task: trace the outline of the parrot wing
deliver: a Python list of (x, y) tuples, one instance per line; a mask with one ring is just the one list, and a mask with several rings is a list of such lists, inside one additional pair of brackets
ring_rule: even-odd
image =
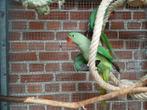
[(88, 71), (89, 69), (87, 65), (87, 62), (84, 58), (82, 54), (83, 53), (81, 53), (77, 55), (74, 60), (74, 67), (76, 71)]
[(99, 45), (97, 50), (98, 54), (100, 54), (111, 61), (111, 63), (113, 59), (108, 50), (104, 48), (104, 47)]

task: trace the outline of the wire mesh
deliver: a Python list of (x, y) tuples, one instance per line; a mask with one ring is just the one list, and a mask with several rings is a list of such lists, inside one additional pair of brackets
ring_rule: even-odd
[[(88, 1), (90, 0), (67, 0), (62, 8), (63, 9), (58, 9), (58, 4), (54, 3), (50, 5), (51, 10), (50, 14), (46, 15), (37, 15), (34, 9), (24, 9), (19, 3), (11, 2), (9, 9), (9, 39), (10, 47), (9, 54), (10, 58), (9, 65), (10, 74), (9, 89), (9, 95), (22, 96), (32, 96), (62, 101), (77, 101), (82, 100), (99, 95), (99, 87), (94, 81), (90, 73), (84, 71), (76, 72), (73, 65), (73, 61), (75, 57), (79, 52), (79, 50), (76, 45), (70, 46), (72, 47), (67, 47), (67, 43), (66, 40), (68, 32), (73, 31), (77, 31), (83, 33), (88, 30), (88, 21), (91, 11), (99, 5), (100, 1), (96, 0)], [(113, 15), (112, 14), (110, 18), (107, 27), (105, 31), (109, 37), (115, 52), (116, 52), (118, 59), (118, 64), (120, 65), (122, 74), (120, 75), (114, 71), (114, 73), (122, 79), (126, 78), (128, 79), (135, 80), (147, 73), (146, 72), (147, 67), (146, 64), (147, 52), (146, 50), (147, 46), (146, 17), (143, 9), (136, 9), (131, 10), (124, 8), (125, 9), (119, 8), (121, 9), (115, 11)], [(132, 101), (128, 100), (122, 101), (118, 101), (121, 99), (114, 99), (114, 100), (106, 102), (104, 108), (100, 103), (86, 106), (87, 110), (119, 110), (117, 109), (124, 110), (130, 109), (135, 110), (146, 110), (145, 103), (144, 101)], [(69, 110), (65, 108), (52, 107), (40, 105), (28, 104), (30, 105), (22, 104), (16, 104), (12, 103), (10, 106), (11, 110)], [(81, 110), (84, 108), (79, 108)]]

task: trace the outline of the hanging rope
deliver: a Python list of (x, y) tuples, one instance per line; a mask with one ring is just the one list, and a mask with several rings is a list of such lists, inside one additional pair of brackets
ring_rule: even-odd
[(105, 89), (110, 91), (115, 90), (119, 90), (119, 87), (114, 86), (109, 84), (110, 83), (107, 83), (104, 81), (103, 80), (100, 75), (99, 75), (95, 65), (96, 58), (97, 48), (99, 44), (100, 37), (102, 29), (104, 17), (105, 12), (107, 8), (110, 4), (113, 1), (111, 0), (103, 0), (101, 3), (97, 12), (97, 14), (95, 22), (94, 30), (93, 34), (90, 48), (89, 63), (90, 71), (94, 77), (96, 81), (99, 85)]
[[(105, 82), (98, 73), (98, 72), (95, 65), (96, 56), (97, 48), (98, 47), (100, 38), (101, 32), (104, 28), (106, 23), (107, 22), (110, 15), (112, 11), (118, 7), (119, 6), (123, 5), (125, 2), (125, 0), (119, 0), (111, 4), (112, 0), (103, 0), (101, 3), (97, 12), (97, 14), (95, 22), (94, 30), (93, 34), (90, 48), (89, 63), (90, 71), (98, 84), (103, 88), (109, 91), (113, 91), (118, 90), (121, 88), (122, 83), (118, 81), (116, 77), (115, 77), (112, 72), (111, 77), (111, 79), (116, 83), (114, 84), (118, 85), (118, 82), (120, 86), (115, 86)], [(147, 98), (147, 91), (146, 93), (132, 94), (131, 96), (135, 98), (142, 99), (146, 100)], [(128, 83), (125, 82), (128, 88), (134, 85), (135, 84), (130, 81), (128, 81)], [(109, 13), (104, 17), (105, 12), (108, 6), (109, 8)], [(145, 75), (144, 78), (147, 78), (147, 75)], [(111, 5), (111, 6), (108, 5), (112, 4)]]

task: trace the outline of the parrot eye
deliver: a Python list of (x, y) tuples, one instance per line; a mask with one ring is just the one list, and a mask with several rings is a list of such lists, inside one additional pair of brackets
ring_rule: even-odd
[(73, 34), (72, 37), (75, 37)]

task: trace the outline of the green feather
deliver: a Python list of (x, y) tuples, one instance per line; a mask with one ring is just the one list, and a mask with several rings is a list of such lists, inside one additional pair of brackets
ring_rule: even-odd
[(87, 66), (87, 62), (81, 53), (77, 55), (74, 60), (74, 66), (77, 72), (78, 71), (87, 71), (88, 70)]
[(109, 52), (112, 56), (113, 51), (112, 46), (107, 36), (104, 32), (102, 32), (101, 37), (102, 44), (104, 44), (109, 51)]
[[(114, 56), (115, 56), (114, 52), (113, 51), (112, 46), (107, 36), (103, 31), (101, 34), (101, 35), (100, 39), (102, 44), (105, 45), (107, 49), (108, 49), (110, 54)], [(98, 8), (95, 8), (92, 12), (89, 18), (89, 31), (92, 32), (93, 32), (94, 27), (96, 18), (96, 16)], [(108, 8), (107, 8), (105, 13), (105, 17), (106, 16), (108, 12)]]
[[(95, 23), (97, 12), (97, 11), (99, 7), (97, 8), (95, 8), (91, 13), (89, 19), (89, 30), (92, 31), (93, 31)], [(105, 13), (105, 17), (106, 16), (108, 12), (108, 8), (107, 8)]]
[[(75, 67), (78, 69), (76, 70), (79, 70), (81, 69), (81, 65), (86, 63), (87, 62), (88, 62), (89, 55), (89, 51), (90, 43), (91, 43), (89, 39), (84, 36), (83, 34), (75, 32), (71, 32), (70, 34), (69, 32), (69, 36), (76, 45), (80, 48), (81, 52), (81, 53), (78, 57), (77, 55), (75, 62), (76, 60), (75, 65), (76, 63)], [(97, 69), (101, 75), (104, 80), (107, 81), (109, 80), (110, 71), (112, 70), (112, 61), (113, 59), (111, 55), (110, 55), (108, 50), (101, 46), (98, 46), (98, 50), (96, 58), (96, 60), (98, 60), (101, 62), (97, 65)], [(83, 57), (84, 58), (86, 62), (83, 61)]]
[(107, 49), (102, 46), (99, 45), (98, 48), (97, 52), (98, 50), (98, 54), (102, 55), (108, 59), (110, 59), (108, 60), (112, 62), (113, 61), (113, 57), (112, 57)]

